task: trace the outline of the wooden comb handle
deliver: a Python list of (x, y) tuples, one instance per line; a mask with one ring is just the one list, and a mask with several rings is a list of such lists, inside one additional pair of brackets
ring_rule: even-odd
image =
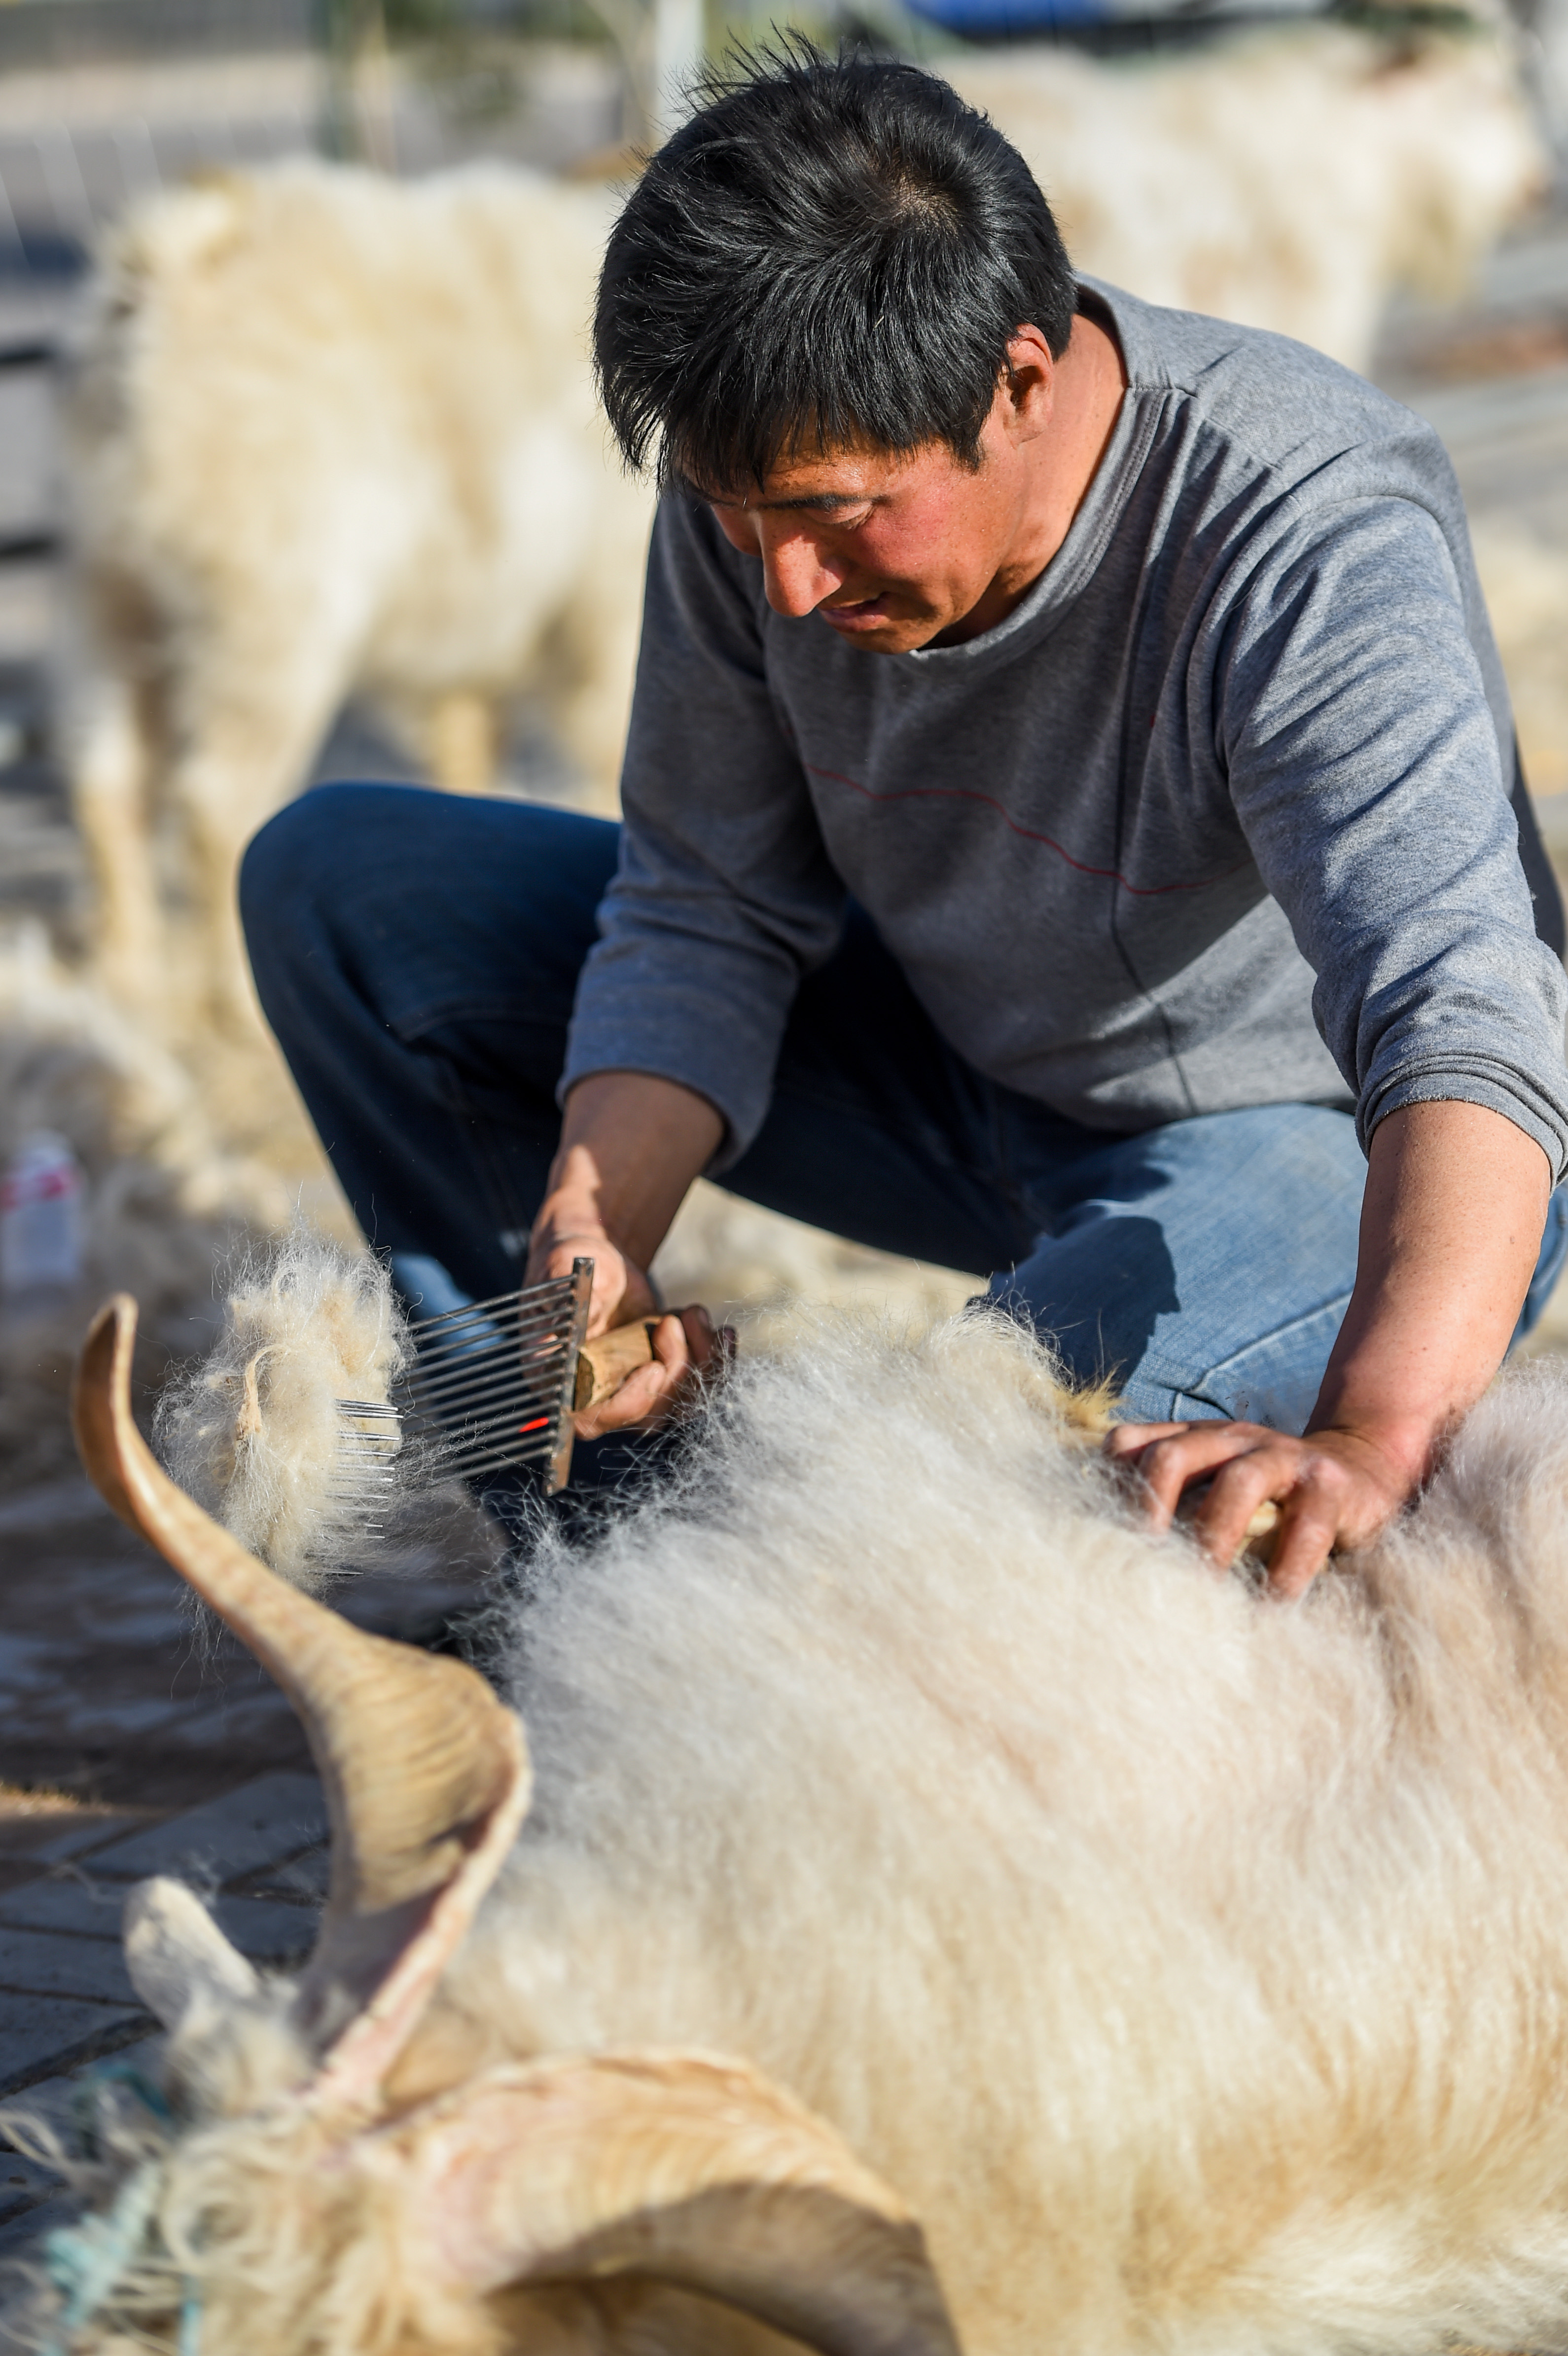
[(654, 1358), (652, 1338), (656, 1321), (639, 1321), (610, 1331), (585, 1344), (578, 1355), (571, 1411), (581, 1413), (612, 1395), (633, 1372)]

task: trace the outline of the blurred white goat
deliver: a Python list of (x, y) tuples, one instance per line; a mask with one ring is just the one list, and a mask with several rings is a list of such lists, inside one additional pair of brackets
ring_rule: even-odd
[(1342, 2356), (1465, 2344), (1563, 2347), (1568, 2307), (1568, 1375), (1527, 1366), (1480, 1405), (1415, 1511), (1289, 1609), (1209, 1569), (1181, 1535), (1151, 1536), (1030, 1341), (989, 1317), (955, 1319), (918, 1342), (825, 1330), (791, 1360), (746, 1367), (720, 1397), (677, 1483), (572, 1558), (545, 1546), (502, 1664), (529, 1730), (535, 1804), (518, 1723), (470, 1671), (364, 1636), (259, 1567), (164, 1479), (134, 1431), (125, 1378), (134, 1312), (123, 1301), (94, 1327), (78, 1383), (78, 1433), (94, 1477), (287, 1685), (308, 1724), (335, 1816), (334, 1881), (317, 1952), (300, 1984), (262, 1984), (177, 1884), (145, 1884), (130, 1905), (127, 1956), (139, 1990), (171, 2027), (165, 2112), (112, 2086), (84, 2182), (112, 2222), (52, 2248), (72, 2352), (199, 2345), (205, 2356), (763, 2356), (783, 2333), (834, 2356)]
[(1365, 371), (1383, 305), (1398, 286), (1450, 298), (1501, 230), (1545, 186), (1549, 163), (1520, 89), (1507, 37), (1477, 28), (1462, 36), (1381, 35), (1322, 25), (1232, 38), (1195, 55), (1105, 66), (1059, 48), (1020, 48), (933, 59), (933, 64), (1025, 154), (1056, 213), (1075, 263), (1147, 299), (1288, 334)]
[(232, 908), (237, 856), (254, 827), (300, 787), (320, 738), (348, 695), (365, 694), (402, 728), (443, 786), (478, 790), (494, 783), (497, 707), (523, 689), (540, 690), (566, 749), (604, 805), (613, 805), (638, 625), (649, 501), (608, 454), (587, 363), (587, 331), (609, 198), (492, 166), (403, 185), (301, 160), (158, 196), (135, 208), (106, 241), (77, 343), (64, 414), (75, 561), (65, 706), (68, 766), (99, 897), (99, 956), (113, 984), (146, 1003), (163, 981), (150, 805), (165, 799), (186, 841), (188, 892), (213, 933), (212, 969), (219, 998), (243, 1003), (246, 991)]

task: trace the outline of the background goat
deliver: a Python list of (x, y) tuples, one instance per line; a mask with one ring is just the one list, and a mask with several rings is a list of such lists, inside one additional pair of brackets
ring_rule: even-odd
[(263, 1986), (176, 1886), (147, 1885), (133, 1904), (127, 1954), (141, 1991), (175, 2028), (168, 2067), (177, 2124), (111, 2093), (92, 2187), (115, 2211), (122, 2276), (91, 2286), (84, 2244), (56, 2246), (54, 2272), (76, 2286), (72, 2348), (172, 2343), (182, 2302), (208, 2356), (487, 2350), (741, 2351), (782, 2330), (836, 2355), (1062, 2352), (1398, 2351), (1449, 2341), (1562, 2345), (1568, 2299), (1568, 1381), (1544, 1366), (1510, 1376), (1477, 1410), (1414, 1514), (1291, 1609), (1208, 1570), (1182, 1536), (1150, 1536), (1029, 1340), (989, 1317), (959, 1318), (917, 1343), (826, 1332), (786, 1362), (746, 1368), (713, 1404), (685, 1477), (569, 1562), (548, 1544), (500, 1661), (533, 1747), (532, 1813), (517, 1722), (466, 1670), (364, 1637), (258, 1566), (158, 1473), (129, 1419), (129, 1303), (94, 1328), (78, 1387), (79, 1431), (94, 1476), (285, 1681), (309, 1724), (335, 1815), (334, 1886), (315, 1957), (299, 1986)]
[(1232, 39), (1196, 55), (1109, 67), (1060, 48), (992, 50), (939, 60), (939, 69), (971, 102), (984, 109), (1028, 158), (1059, 218), (1074, 262), (1148, 299), (1289, 334), (1364, 372), (1387, 297), (1398, 286), (1452, 298), (1501, 230), (1544, 183), (1547, 169), (1505, 42), (1477, 28), (1464, 36), (1391, 38), (1321, 25)]
[(145, 1004), (165, 980), (147, 797), (161, 788), (187, 841), (188, 889), (209, 932), (208, 974), (226, 1010), (249, 1002), (231, 905), (237, 856), (256, 825), (301, 785), (322, 735), (350, 692), (370, 696), (409, 735), (443, 785), (474, 790), (494, 782), (496, 705), (531, 685), (542, 691), (566, 748), (603, 800), (613, 800), (640, 613), (648, 498), (607, 461), (586, 360), (586, 330), (608, 198), (515, 171), (479, 166), (410, 185), (301, 161), (152, 198), (111, 237), (92, 284), (65, 412), (76, 563), (66, 717), (74, 798), (100, 900), (99, 953), (111, 983)]

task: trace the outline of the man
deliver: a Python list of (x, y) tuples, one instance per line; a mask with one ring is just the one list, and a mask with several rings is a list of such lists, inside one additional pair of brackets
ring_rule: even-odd
[[(1075, 1375), (1116, 1379), (1126, 1413), (1112, 1448), (1138, 1464), (1159, 1518), (1198, 1481), (1204, 1543), (1224, 1562), (1264, 1499), (1285, 1508), (1273, 1582), (1289, 1595), (1398, 1510), (1542, 1300), (1565, 1250), (1553, 1190), (1568, 1153), (1563, 971), (1537, 933), (1505, 780), (1511, 722), (1451, 472), (1435, 437), (1406, 412), (1305, 348), (1078, 284), (1028, 167), (947, 86), (906, 66), (823, 59), (803, 47), (739, 70), (653, 160), (610, 238), (594, 334), (602, 391), (624, 454), (662, 474), (620, 831), (567, 814), (362, 787), (315, 793), (272, 822), (249, 854), (241, 894), (261, 996), (368, 1234), (479, 1296), (594, 1255), (597, 1328), (654, 1310), (646, 1266), (695, 1175), (869, 1243), (994, 1274), (992, 1295), (1049, 1338)], [(657, 1356), (587, 1429), (656, 1420), (719, 1346), (704, 1311), (661, 1322)]]

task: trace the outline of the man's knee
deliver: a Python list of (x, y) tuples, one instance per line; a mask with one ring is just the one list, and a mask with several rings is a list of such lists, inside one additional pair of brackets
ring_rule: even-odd
[[(367, 802), (388, 789), (351, 785), (327, 785), (314, 789), (281, 809), (256, 832), (243, 853), (239, 876), (239, 902), (242, 925), (253, 953), (257, 940), (286, 937), (319, 892), (338, 886), (373, 814)], [(291, 923), (280, 927), (278, 920), (286, 914)]]
[(1297, 1430), (1310, 1408), (1355, 1277), (1365, 1166), (1349, 1115), (1321, 1108), (1289, 1104), (1193, 1119), (1108, 1144), (1077, 1169), (1079, 1193), (1019, 1269), (993, 1281), (992, 1293), (1009, 1308), (1019, 1301), (1077, 1380), (1115, 1382), (1142, 1420), (1218, 1413)]

